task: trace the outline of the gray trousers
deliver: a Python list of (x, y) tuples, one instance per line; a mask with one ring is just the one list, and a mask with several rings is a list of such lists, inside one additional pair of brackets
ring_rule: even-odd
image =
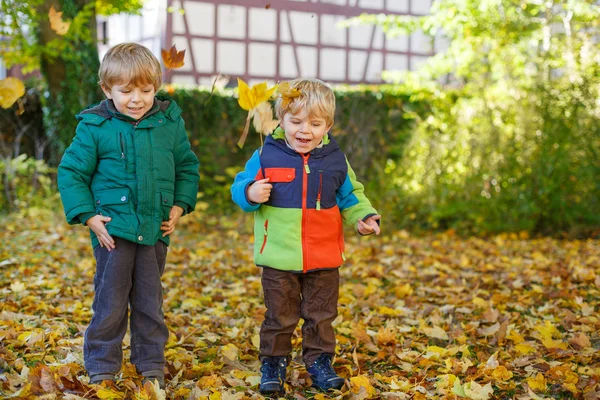
[(162, 370), (164, 365), (164, 347), (169, 335), (164, 319), (162, 308), (162, 292), (161, 279), (165, 266), (167, 247), (163, 242), (159, 241), (153, 246), (140, 245), (123, 239), (114, 237), (116, 248), (109, 252), (106, 248), (98, 246), (93, 250), (96, 261), (96, 273), (94, 279), (95, 295), (93, 303), (93, 316), (90, 324), (85, 333), (84, 344), (84, 360), (86, 369), (90, 375), (101, 373), (119, 373), (122, 362), (122, 342), (127, 329), (128, 315), (128, 305), (130, 309), (129, 317), (131, 336), (131, 361), (139, 373), (150, 370)]
[(339, 291), (339, 269), (322, 270), (299, 274), (264, 267), (262, 273), (262, 282), (265, 304), (267, 308), (260, 332), (260, 358), (271, 356), (289, 356), (292, 350), (291, 338), (300, 318), (304, 320), (302, 328), (302, 351), (304, 364), (309, 366), (323, 353), (335, 354), (336, 339), (332, 323), (338, 315), (337, 306)]

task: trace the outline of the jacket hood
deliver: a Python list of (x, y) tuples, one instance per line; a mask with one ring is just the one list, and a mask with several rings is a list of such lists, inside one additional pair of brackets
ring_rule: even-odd
[[(285, 138), (285, 134), (284, 130), (279, 126), (273, 133), (272, 135), (268, 135), (265, 141), (265, 146), (269, 145), (273, 145), (290, 154), (300, 154), (289, 147)], [(313, 149), (309, 154), (313, 157), (322, 157), (331, 153), (339, 149), (339, 145), (338, 145), (329, 132), (323, 137), (323, 146)]]
[[(121, 114), (117, 111), (113, 101), (109, 99), (105, 99), (84, 109), (75, 116), (78, 121), (84, 120), (88, 120), (92, 117), (92, 119), (101, 121), (115, 117), (120, 118)], [(160, 97), (156, 96), (154, 100), (153, 107), (140, 119), (143, 119), (158, 112), (162, 112), (165, 116), (169, 117), (173, 120), (181, 114), (181, 109), (177, 106), (175, 102), (167, 98)]]

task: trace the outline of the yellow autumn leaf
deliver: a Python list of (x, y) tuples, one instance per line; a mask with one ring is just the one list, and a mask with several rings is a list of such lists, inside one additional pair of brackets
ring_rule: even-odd
[(493, 370), (492, 374), (491, 374), (493, 378), (499, 381), (504, 382), (509, 380), (513, 377), (513, 373), (512, 372), (507, 370), (505, 366), (499, 366)]
[(96, 393), (96, 395), (99, 399), (104, 400), (113, 400), (122, 399), (126, 396), (122, 393), (108, 388), (101, 387)]
[(181, 304), (181, 308), (182, 310), (186, 310), (198, 308), (201, 304), (202, 303), (198, 300), (189, 298), (191, 299), (185, 299)]
[(71, 24), (71, 22), (67, 22), (63, 21), (62, 16), (63, 12), (59, 12), (55, 10), (54, 6), (51, 6), (48, 15), (51, 29), (59, 35), (63, 36), (67, 34)]
[(405, 393), (409, 391), (413, 386), (409, 381), (405, 380), (401, 380), (397, 381), (394, 379), (392, 379), (389, 386), (391, 390), (397, 390)]
[(568, 348), (568, 344), (563, 342), (559, 340), (555, 340), (549, 337), (544, 337), (541, 339), (543, 346), (549, 349), (554, 348), (556, 348), (565, 350)]
[(221, 400), (222, 398), (222, 396), (220, 392), (219, 391), (215, 391), (209, 395), (209, 400)]
[(25, 87), (23, 83), (20, 79), (12, 77), (8, 77), (0, 80), (0, 107), (7, 109), (11, 107), (17, 100), (25, 94)]
[(486, 400), (490, 398), (493, 393), (493, 389), (490, 382), (484, 386), (483, 386), (474, 381), (469, 382), (464, 384), (463, 389), (465, 394), (469, 399), (476, 400)]
[(453, 374), (443, 374), (445, 375), (438, 376), (435, 385), (436, 389), (440, 390), (441, 389), (448, 389), (454, 387), (455, 381), (456, 383), (457, 377)]
[(231, 343), (226, 345), (221, 348), (221, 352), (223, 356), (232, 361), (236, 360), (238, 356), (239, 351), (238, 347)]
[(383, 328), (382, 326), (375, 337), (375, 338), (378, 344), (384, 345), (388, 345), (393, 344), (396, 342), (396, 334), (394, 329), (387, 327)]
[(542, 373), (538, 373), (535, 377), (530, 377), (526, 379), (527, 384), (532, 390), (540, 392), (544, 392), (546, 391), (547, 383), (546, 379)]
[(350, 379), (351, 388), (352, 392), (358, 394), (361, 390), (362, 387), (365, 390), (368, 397), (366, 398), (370, 398), (377, 393), (376, 389), (372, 386), (367, 376), (361, 375), (360, 376), (352, 377)]
[(519, 355), (526, 355), (531, 353), (535, 351), (535, 347), (530, 344), (526, 343), (522, 343), (515, 346), (515, 350), (517, 351)]
[(563, 383), (562, 386), (569, 391), (575, 395), (576, 395), (580, 392), (579, 391), (573, 383)]
[(222, 385), (222, 381), (219, 377), (218, 375), (210, 375), (208, 376), (204, 376), (199, 379), (197, 383), (197, 387), (198, 386), (201, 388), (216, 388)]
[(278, 86), (274, 86), (268, 89), (266, 81), (249, 87), (246, 82), (239, 78), (238, 79), (239, 98), (238, 102), (242, 109), (249, 111), (264, 102), (269, 100)]
[(517, 344), (521, 343), (525, 341), (524, 337), (517, 332), (516, 330), (512, 329), (507, 336), (507, 340), (508, 339), (512, 341), (516, 344)]
[(301, 96), (302, 93), (300, 89), (294, 88), (290, 89), (290, 82), (283, 82), (278, 85), (277, 91), (281, 96), (282, 100), (281, 105), (282, 109), (286, 109), (293, 100), (295, 98)]
[(437, 346), (427, 346), (426, 351), (425, 358), (431, 358), (438, 359), (446, 353), (446, 351), (444, 348)]
[(449, 340), (449, 338), (447, 334), (442, 328), (438, 326), (435, 326), (432, 328), (425, 327), (421, 329), (425, 335), (429, 337), (444, 340)]
[(395, 289), (395, 293), (398, 298), (403, 298), (412, 295), (414, 291), (412, 287), (411, 287), (409, 283), (406, 283), (406, 284), (399, 286)]
[(404, 314), (404, 312), (400, 310), (395, 309), (385, 306), (380, 306), (377, 313), (386, 316), (396, 316), (396, 317), (405, 315)]
[(34, 332), (32, 331), (26, 331), (22, 333), (16, 339), (21, 342), (26, 342), (29, 338), (30, 336), (34, 334)]
[(533, 328), (540, 333), (543, 337), (557, 338), (561, 338), (562, 336), (560, 332), (550, 321), (545, 321), (545, 325), (538, 325)]

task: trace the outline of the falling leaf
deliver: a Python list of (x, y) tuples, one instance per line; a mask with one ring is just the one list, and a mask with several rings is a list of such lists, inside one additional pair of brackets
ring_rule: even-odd
[(256, 131), (265, 135), (271, 134), (279, 124), (279, 120), (273, 118), (273, 113), (271, 105), (267, 102), (261, 103), (250, 111), (250, 117), (253, 118), (253, 125)]
[(67, 34), (70, 28), (71, 22), (67, 22), (63, 21), (62, 16), (63, 12), (59, 12), (55, 10), (54, 6), (51, 7), (48, 14), (51, 29), (59, 35), (63, 36)]
[[(242, 109), (249, 111), (243, 132), (237, 144), (241, 148), (243, 148), (249, 129), (250, 119), (256, 115), (255, 108), (269, 100), (277, 88), (277, 86), (268, 89), (266, 81), (249, 87), (246, 82), (239, 78), (238, 79), (238, 85), (239, 95), (238, 102)], [(263, 118), (255, 126), (259, 126), (258, 132), (262, 132), (267, 131), (274, 126), (274, 122), (273, 118), (267, 115), (269, 111), (262, 111), (263, 116), (259, 114), (259, 118)], [(263, 110), (267, 110), (265, 107)], [(270, 109), (270, 104), (268, 108)]]
[(5, 109), (9, 108), (20, 98), (25, 95), (25, 87), (23, 83), (20, 79), (12, 77), (8, 77), (0, 80), (0, 106)]
[(249, 111), (260, 104), (269, 100), (277, 88), (277, 86), (274, 86), (268, 89), (267, 83), (263, 82), (249, 87), (246, 82), (239, 78), (238, 79), (239, 98), (238, 102), (242, 109)]
[(163, 62), (166, 68), (171, 69), (176, 69), (181, 68), (184, 64), (185, 53), (186, 49), (179, 51), (176, 49), (176, 45), (173, 45), (169, 50), (161, 49), (161, 53)]
[(271, 5), (272, 4), (268, 3), (265, 5), (265, 9), (270, 9)]

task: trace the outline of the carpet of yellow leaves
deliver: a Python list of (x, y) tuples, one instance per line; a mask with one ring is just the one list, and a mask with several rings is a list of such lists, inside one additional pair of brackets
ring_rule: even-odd
[[(343, 266), (338, 317), (335, 322), (339, 347), (334, 368), (348, 381), (341, 391), (320, 393), (310, 388), (310, 378), (301, 363), (299, 329), (294, 336), (295, 351), (288, 374), (287, 399), (350, 399), (596, 399), (600, 398), (600, 317), (600, 241), (588, 240), (529, 239), (523, 235), (501, 235), (485, 239), (457, 237), (451, 232), (416, 238), (401, 230), (384, 237), (349, 238), (347, 264)], [(60, 215), (30, 212), (28, 218), (9, 217), (2, 220), (0, 267), (0, 398), (42, 399), (188, 399), (221, 400), (259, 399), (258, 333), (264, 309), (261, 298), (260, 270), (252, 264), (248, 219), (211, 221), (204, 214), (188, 217), (174, 236), (164, 277), (165, 297), (164, 309), (171, 335), (166, 350), (167, 391), (147, 383), (143, 388), (131, 364), (126, 361), (116, 384), (90, 385), (82, 365), (82, 335), (91, 316), (94, 262), (85, 228), (67, 226)], [(124, 345), (128, 356), (128, 335)]]

